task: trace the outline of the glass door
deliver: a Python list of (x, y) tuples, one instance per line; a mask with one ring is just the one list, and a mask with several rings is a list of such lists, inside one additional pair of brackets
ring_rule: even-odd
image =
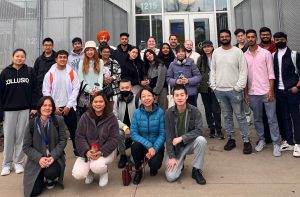
[(194, 44), (194, 50), (197, 45), (205, 40), (211, 40), (217, 47), (217, 42), (216, 38), (217, 38), (216, 32), (217, 32), (214, 19), (213, 14), (186, 14), (182, 15), (168, 15), (164, 17), (164, 39), (167, 43), (170, 34), (176, 34), (178, 39), (179, 43), (183, 44), (185, 40), (192, 40)]

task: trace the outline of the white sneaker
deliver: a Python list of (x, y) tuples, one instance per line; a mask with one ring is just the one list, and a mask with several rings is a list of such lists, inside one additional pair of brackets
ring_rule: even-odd
[(89, 173), (86, 178), (85, 180), (85, 184), (91, 184), (93, 182), (94, 178), (94, 173), (90, 171), (89, 172)]
[(296, 157), (300, 157), (300, 144), (295, 144), (294, 149), (293, 156)]
[(1, 176), (5, 176), (9, 175), (11, 171), (11, 167), (9, 166), (5, 166), (2, 168), (1, 175)]
[(288, 141), (283, 141), (280, 147), (280, 151), (283, 151), (281, 152), (286, 151), (290, 151), (294, 150), (294, 146), (292, 145), (290, 145), (286, 142)]
[(23, 165), (21, 164), (16, 164), (14, 165), (15, 173), (18, 174), (25, 172), (24, 171)]
[(259, 140), (259, 141), (256, 147), (255, 146), (255, 150), (258, 152), (261, 152), (265, 146), (266, 144), (264, 140)]
[(102, 187), (106, 186), (108, 183), (108, 172), (104, 173), (104, 174), (100, 176), (99, 182), (99, 186)]
[(281, 155), (280, 146), (278, 144), (274, 144), (273, 149), (273, 156), (276, 157), (280, 157)]

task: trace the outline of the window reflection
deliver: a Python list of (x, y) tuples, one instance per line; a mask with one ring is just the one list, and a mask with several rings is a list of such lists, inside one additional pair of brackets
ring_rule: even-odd
[(162, 38), (162, 17), (160, 16), (153, 16), (151, 17), (152, 27), (152, 35), (155, 39), (157, 44), (156, 47), (156, 48), (160, 48), (163, 39)]
[(140, 49), (144, 49), (146, 46), (146, 42), (148, 38), (150, 35), (150, 25), (149, 16), (136, 16), (136, 44)]
[(200, 12), (213, 11), (214, 7), (214, 1), (212, 0), (164, 0), (164, 12)]

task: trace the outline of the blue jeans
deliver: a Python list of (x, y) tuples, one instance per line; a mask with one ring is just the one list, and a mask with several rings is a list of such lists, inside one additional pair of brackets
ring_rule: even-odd
[(267, 95), (251, 95), (249, 96), (250, 106), (253, 112), (254, 119), (254, 123), (258, 138), (265, 141), (264, 130), (263, 115), (264, 111), (263, 109), (264, 107), (266, 113), (269, 126), (273, 143), (276, 144), (280, 145), (280, 134), (277, 120), (276, 111), (276, 102), (274, 99), (272, 102), (268, 102), (267, 97)]
[(234, 113), (236, 117), (239, 124), (240, 131), (244, 142), (249, 142), (249, 130), (243, 105), (243, 96), (242, 92), (230, 91), (219, 91), (215, 90), (215, 94), (220, 104), (222, 113), (224, 118), (225, 128), (227, 133), (227, 137), (231, 139), (234, 139), (234, 132), (233, 113)]
[(286, 90), (281, 90), (277, 89), (276, 91), (277, 105), (277, 113), (279, 128), (281, 133), (282, 139), (283, 140), (287, 141), (289, 145), (290, 144), (293, 145), (294, 143), (299, 144), (300, 144), (300, 115), (299, 110), (300, 96), (300, 92), (294, 94)]

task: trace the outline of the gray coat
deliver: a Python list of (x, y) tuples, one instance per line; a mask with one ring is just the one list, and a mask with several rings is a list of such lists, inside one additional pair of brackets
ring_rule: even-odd
[(177, 117), (178, 112), (176, 106), (176, 105), (168, 109), (165, 114), (166, 137), (166, 147), (169, 157), (170, 158), (174, 158), (179, 155), (178, 154), (180, 150), (181, 146), (183, 146), (192, 142), (199, 136), (203, 136), (202, 127), (203, 125), (201, 113), (198, 108), (193, 106), (189, 104), (187, 104), (186, 112), (185, 127), (185, 132), (186, 133), (181, 136), (183, 138), (183, 142), (174, 146), (173, 145), (173, 139), (180, 136), (177, 135), (177, 127), (178, 115)]
[[(24, 185), (24, 193), (25, 197), (30, 196), (35, 182), (41, 170), (39, 163), (40, 158), (44, 155), (46, 155), (46, 148), (41, 138), (36, 126), (35, 122), (36, 118), (32, 118), (26, 128), (23, 144), (23, 152), (28, 156), (27, 162), (25, 166), (23, 183)], [(48, 137), (49, 143), (50, 154), (54, 159), (54, 160), (58, 162), (61, 168), (61, 174), (59, 178), (59, 184), (63, 187), (62, 181), (64, 176), (65, 162), (64, 150), (67, 144), (67, 140), (64, 121), (62, 117), (56, 116), (58, 124), (59, 131), (58, 132), (52, 120), (50, 126), (50, 137)], [(34, 125), (33, 134), (30, 130), (30, 125)]]

